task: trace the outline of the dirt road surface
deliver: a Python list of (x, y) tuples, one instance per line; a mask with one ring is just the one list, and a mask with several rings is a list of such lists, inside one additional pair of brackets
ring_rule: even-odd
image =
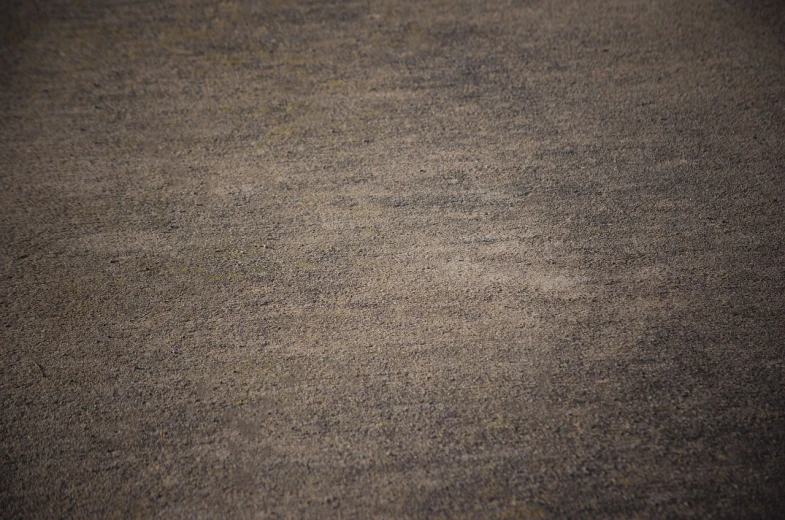
[(4, 2), (0, 59), (0, 407), (0, 517), (22, 518), (782, 518), (785, 510), (785, 13), (779, 1), (701, 0), (482, 1), (205, 1), (44, 0)]

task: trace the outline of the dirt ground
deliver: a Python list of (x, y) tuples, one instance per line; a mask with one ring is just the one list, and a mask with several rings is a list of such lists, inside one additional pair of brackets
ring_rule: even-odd
[(16, 0), (3, 2), (0, 62), (0, 517), (6, 518), (784, 518), (785, 499), (785, 10), (778, 0), (414, 1), (235, 1)]

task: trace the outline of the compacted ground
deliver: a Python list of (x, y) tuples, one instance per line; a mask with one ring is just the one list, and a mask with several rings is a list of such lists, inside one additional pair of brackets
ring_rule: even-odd
[(782, 518), (785, 508), (785, 19), (780, 2), (722, 0), (462, 1), (138, 1), (22, 0), (3, 4), (0, 44), (0, 515), (4, 518), (440, 518)]

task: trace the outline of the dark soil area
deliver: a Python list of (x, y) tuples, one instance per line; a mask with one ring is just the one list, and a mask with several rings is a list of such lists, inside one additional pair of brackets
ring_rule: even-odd
[(4, 518), (785, 518), (785, 10), (780, 2), (640, 0), (544, 1), (205, 1), (46, 0), (4, 3), (0, 13), (0, 517)]

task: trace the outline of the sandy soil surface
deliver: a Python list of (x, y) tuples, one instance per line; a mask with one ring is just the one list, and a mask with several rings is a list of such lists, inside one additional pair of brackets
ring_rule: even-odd
[(519, 1), (126, 1), (4, 1), (0, 58), (0, 514), (4, 518), (636, 518), (781, 518), (785, 510), (785, 13), (778, 1), (665, 0)]

